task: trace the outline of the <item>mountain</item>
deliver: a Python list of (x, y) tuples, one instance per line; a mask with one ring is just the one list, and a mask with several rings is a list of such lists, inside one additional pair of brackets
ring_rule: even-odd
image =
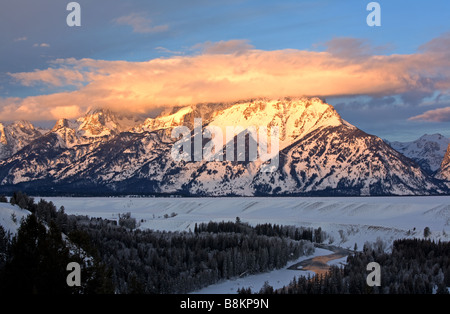
[(128, 116), (121, 114), (113, 113), (112, 111), (104, 109), (94, 109), (87, 112), (84, 116), (73, 121), (62, 119), (58, 120), (50, 133), (56, 134), (59, 140), (59, 145), (66, 148), (74, 147), (74, 146), (106, 141), (110, 138), (120, 133), (131, 129), (144, 121), (140, 118), (135, 116)]
[(156, 131), (154, 130), (170, 129), (177, 126), (186, 126), (192, 130), (194, 127), (194, 119), (199, 118), (205, 121), (209, 121), (221, 111), (234, 105), (233, 103), (211, 103), (207, 104), (197, 104), (189, 106), (171, 108), (156, 118), (148, 118), (141, 124), (135, 127), (132, 131), (138, 133)]
[(4, 159), (9, 157), (21, 149), (32, 141), (40, 137), (45, 131), (41, 129), (35, 128), (30, 122), (26, 121), (16, 121), (11, 124), (7, 125), (0, 123), (0, 160)]
[[(7, 192), (19, 189), (39, 194), (177, 194), (203, 196), (251, 195), (424, 195), (448, 193), (448, 187), (424, 171), (413, 161), (397, 151), (376, 136), (370, 135), (343, 120), (332, 106), (317, 98), (293, 98), (267, 99), (261, 98), (230, 103), (212, 104), (200, 104), (173, 109), (155, 118), (149, 118), (143, 121), (103, 110), (92, 111), (76, 121), (60, 120), (51, 131), (34, 140), (15, 154), (0, 162), (0, 189)], [(173, 158), (178, 144), (187, 149), (184, 160)], [(279, 129), (279, 141), (269, 140), (265, 131)], [(176, 127), (182, 127), (186, 134), (181, 140), (171, 136)], [(200, 160), (196, 159), (196, 149), (200, 147)], [(250, 148), (256, 148), (258, 155), (253, 155)], [(214, 156), (214, 161), (207, 161), (206, 156)], [(214, 136), (207, 136), (209, 130), (214, 130)]]
[(441, 164), (441, 167), (437, 176), (442, 179), (449, 181), (450, 181), (450, 144), (449, 144), (444, 158)]
[(436, 134), (428, 135), (426, 134), (416, 140), (411, 142), (388, 142), (393, 148), (416, 162), (429, 174), (434, 174), (439, 170), (447, 148), (450, 143), (450, 139), (445, 137), (440, 134)]

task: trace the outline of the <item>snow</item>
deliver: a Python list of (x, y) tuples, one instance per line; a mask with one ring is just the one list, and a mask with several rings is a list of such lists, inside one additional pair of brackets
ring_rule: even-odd
[(147, 118), (144, 123), (133, 128), (133, 132), (141, 133), (147, 131), (153, 131), (159, 129), (163, 129), (172, 127), (184, 124), (185, 117), (193, 111), (192, 107), (187, 106), (182, 108), (176, 112), (172, 114), (167, 115), (155, 118), (155, 119), (151, 118)]
[(0, 225), (4, 228), (6, 232), (11, 232), (12, 234), (16, 234), (22, 220), (26, 218), (30, 213), (29, 211), (22, 209), (17, 206), (14, 206), (8, 203), (0, 203)]
[[(450, 241), (450, 196), (414, 196), (412, 197), (256, 197), (181, 198), (141, 198), (133, 197), (111, 198), (104, 197), (90, 198), (45, 197), (46, 201), (52, 201), (57, 207), (64, 206), (67, 214), (78, 214), (109, 219), (117, 219), (119, 213), (129, 212), (141, 223), (139, 228), (170, 231), (185, 231), (194, 230), (195, 223), (214, 221), (234, 221), (238, 216), (243, 221), (251, 224), (266, 223), (321, 228), (330, 236), (325, 243), (353, 249), (355, 242), (360, 250), (366, 241), (374, 242), (379, 238), (389, 243), (398, 238), (406, 238), (423, 237), (423, 229), (428, 226), (431, 231), (431, 239), (446, 241)], [(164, 218), (165, 214), (170, 215), (176, 213), (176, 217)]]
[[(253, 127), (257, 127), (265, 126), (268, 130), (275, 126), (279, 128), (280, 134), (280, 140), (279, 149), (281, 150), (293, 143), (293, 141), (318, 128), (328, 126), (336, 126), (341, 125), (343, 121), (330, 105), (317, 98), (295, 98), (290, 100), (284, 99), (262, 99), (239, 103), (220, 112), (209, 124), (221, 128), (224, 137), (223, 142), (226, 143), (226, 139), (227, 127), (241, 127), (246, 130)], [(328, 111), (330, 111), (330, 116), (323, 120), (322, 117)], [(258, 143), (261, 145), (266, 143)]]

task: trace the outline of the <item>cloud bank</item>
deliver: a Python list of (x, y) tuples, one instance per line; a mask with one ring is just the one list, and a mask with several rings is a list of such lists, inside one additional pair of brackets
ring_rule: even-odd
[(450, 122), (450, 107), (444, 107), (446, 108), (441, 108), (430, 110), (427, 111), (420, 115), (415, 116), (410, 118), (409, 120), (420, 120), (430, 122)]
[[(119, 111), (143, 113), (162, 107), (184, 105), (203, 102), (226, 102), (257, 97), (366, 95), (380, 97), (392, 95), (417, 95), (423, 97), (437, 91), (450, 91), (450, 35), (446, 34), (422, 46), (418, 53), (405, 55), (382, 55), (370, 50), (364, 42), (350, 38), (332, 40), (325, 51), (308, 51), (291, 49), (268, 51), (254, 49), (246, 40), (199, 44), (200, 54), (155, 59), (144, 62), (110, 61), (87, 59), (61, 59), (53, 61), (47, 69), (30, 72), (9, 73), (10, 77), (23, 85), (41, 87), (46, 93), (41, 95), (25, 97), (0, 98), (0, 120), (30, 119), (37, 120), (77, 117), (91, 107), (104, 107)], [(59, 91), (66, 86), (68, 91)]]

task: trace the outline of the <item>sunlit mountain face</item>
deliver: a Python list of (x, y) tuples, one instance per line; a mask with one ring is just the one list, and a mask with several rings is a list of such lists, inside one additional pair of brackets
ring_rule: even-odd
[[(449, 145), (439, 171), (438, 176), (440, 178), (445, 180), (450, 181), (450, 145)], [(449, 183), (446, 184), (449, 185)]]
[[(61, 193), (71, 191), (75, 193), (113, 193), (171, 194), (216, 196), (235, 195), (243, 196), (260, 195), (423, 195), (447, 193), (446, 182), (429, 174), (416, 163), (374, 135), (368, 134), (342, 119), (332, 106), (318, 98), (258, 98), (253, 100), (215, 104), (199, 104), (175, 108), (154, 118), (121, 115), (108, 110), (99, 109), (91, 110), (81, 117), (73, 120), (60, 119), (51, 130), (34, 138), (27, 139), (29, 144), (3, 160), (0, 165), (0, 183), (4, 190), (20, 188), (36, 191), (43, 189)], [(189, 141), (188, 158), (183, 160), (174, 159), (174, 146), (181, 141), (179, 136), (174, 136), (174, 130), (180, 127), (190, 131), (184, 140)], [(255, 130), (262, 128), (267, 132), (277, 128), (277, 137), (269, 140)], [(271, 151), (270, 147), (278, 148), (265, 161), (260, 158), (264, 147)], [(214, 158), (206, 158), (207, 146), (214, 142)], [(206, 131), (213, 127), (218, 131), (214, 140)], [(201, 149), (199, 159), (191, 158), (196, 147)], [(251, 158), (251, 147), (256, 148), (255, 158)], [(267, 164), (273, 165), (268, 171)], [(32, 124), (26, 124), (32, 130)]]

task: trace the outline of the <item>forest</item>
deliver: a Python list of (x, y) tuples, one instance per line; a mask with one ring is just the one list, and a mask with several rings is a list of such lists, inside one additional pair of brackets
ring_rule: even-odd
[[(3, 245), (0, 266), (1, 291), (19, 291), (23, 286), (25, 292), (44, 292), (53, 291), (73, 293), (118, 293), (122, 294), (143, 293), (184, 293), (199, 289), (222, 280), (240, 276), (245, 276), (283, 267), (288, 261), (313, 252), (314, 248), (311, 240), (314, 235), (321, 237), (324, 232), (310, 228), (283, 227), (269, 224), (253, 227), (240, 221), (238, 216), (234, 222), (212, 222), (205, 224), (196, 225), (193, 232), (170, 232), (135, 229), (136, 221), (129, 213), (121, 214), (118, 222), (104, 219), (69, 215), (65, 214), (63, 206), (57, 210), (53, 203), (41, 200), (36, 204), (32, 198), (20, 192), (14, 194), (10, 202), (33, 213), (22, 223), (16, 236), (11, 239), (3, 231), (2, 241)], [(81, 288), (74, 291), (65, 286), (65, 266), (71, 260), (80, 261), (83, 265), (84, 277), (90, 280)], [(58, 273), (52, 281), (45, 281), (52, 268)], [(20, 272), (22, 268), (28, 269), (25, 277), (18, 281), (14, 279), (21, 276)], [(53, 285), (51, 289), (45, 286), (46, 282)], [(30, 243), (39, 243), (35, 247)], [(68, 241), (61, 240), (67, 236)]]
[(286, 265), (288, 261), (313, 252), (315, 248), (310, 241), (300, 239), (296, 240), (283, 236), (269, 236), (263, 233), (258, 234), (255, 228), (240, 222), (226, 222), (199, 224), (194, 232), (169, 232), (137, 229), (132, 230), (102, 219), (90, 219), (86, 217), (75, 217), (78, 232), (84, 232), (91, 240), (91, 244), (97, 249), (102, 261), (112, 269), (112, 276), (117, 293), (187, 293), (204, 287), (224, 279), (254, 274), (280, 268)]
[[(331, 266), (329, 270), (325, 275), (319, 276), (294, 278), (290, 284), (280, 289), (275, 289), (269, 285), (265, 285), (259, 290), (254, 293), (269, 294), (433, 294), (448, 294), (448, 287), (450, 287), (450, 242), (436, 242), (426, 239), (401, 239), (394, 241), (392, 251), (388, 253), (383, 248), (383, 242), (377, 242), (373, 244), (366, 243), (362, 251), (347, 256), (347, 262), (344, 267)], [(371, 262), (378, 262), (381, 267), (381, 286), (370, 287), (365, 283), (368, 272), (365, 267)], [(243, 294), (252, 294), (251, 289), (244, 287), (237, 292)]]

